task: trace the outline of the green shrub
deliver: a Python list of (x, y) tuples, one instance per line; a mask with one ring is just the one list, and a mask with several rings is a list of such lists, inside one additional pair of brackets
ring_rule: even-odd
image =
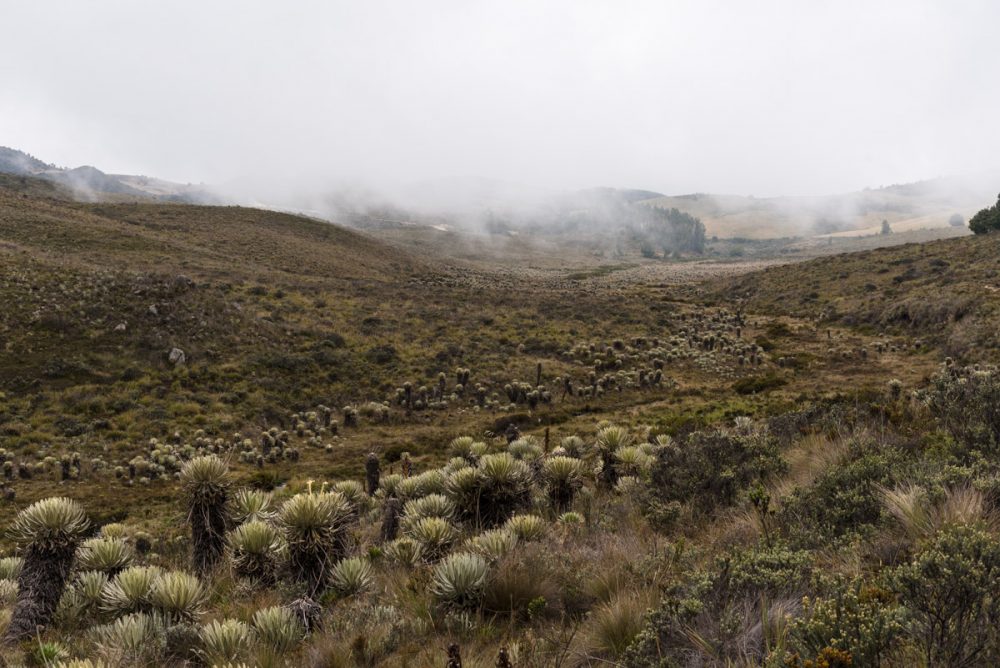
[(994, 231), (1000, 229), (1000, 196), (998, 196), (998, 200), (996, 204), (981, 210), (974, 215), (969, 221), (968, 228), (976, 234), (982, 234)]
[(777, 443), (764, 429), (741, 432), (720, 430), (692, 433), (684, 444), (670, 443), (657, 449), (651, 471), (650, 502), (662, 507), (673, 502), (689, 502), (698, 510), (709, 512), (719, 505), (730, 505), (735, 502), (740, 492), (753, 482), (763, 480), (785, 469), (786, 465), (781, 457)]
[(726, 573), (728, 590), (732, 593), (750, 593), (756, 596), (765, 593), (772, 597), (781, 593), (793, 593), (806, 584), (811, 570), (812, 556), (808, 551), (792, 549), (782, 543), (770, 546), (760, 546), (750, 549), (737, 551), (720, 560), (720, 567)]
[(1000, 452), (1000, 372), (992, 367), (980, 369), (951, 366), (944, 368), (932, 378), (931, 384), (921, 395), (936, 418), (959, 444), (961, 451), (981, 451), (992, 454)]
[(795, 489), (785, 500), (777, 516), (779, 526), (784, 528), (793, 541), (803, 545), (821, 545), (846, 534), (876, 524), (882, 517), (884, 508), (879, 488), (893, 484), (900, 457), (895, 451), (866, 441), (856, 441), (850, 444), (846, 460), (832, 466), (807, 487)]
[(905, 613), (893, 592), (877, 585), (869, 585), (858, 579), (851, 582), (835, 582), (829, 593), (819, 598), (804, 599), (802, 615), (789, 625), (789, 643), (794, 655), (801, 659), (818, 661), (826, 647), (849, 652), (854, 666), (882, 666), (905, 631)]
[(787, 382), (785, 379), (773, 372), (769, 372), (765, 374), (757, 376), (747, 376), (736, 381), (733, 385), (733, 390), (739, 394), (743, 395), (747, 395), (763, 393), (784, 386)]
[(892, 583), (912, 616), (912, 635), (928, 665), (956, 666), (977, 665), (988, 658), (985, 653), (999, 641), (997, 626), (1000, 621), (1000, 545), (992, 535), (977, 527), (958, 525), (945, 528), (916, 555), (911, 562), (898, 567), (893, 574)]

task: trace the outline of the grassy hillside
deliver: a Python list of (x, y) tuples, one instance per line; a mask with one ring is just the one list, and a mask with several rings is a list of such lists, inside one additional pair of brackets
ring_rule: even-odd
[(811, 319), (819, 324), (847, 325), (872, 333), (887, 332), (924, 338), (942, 346), (948, 355), (973, 360), (997, 360), (1000, 343), (997, 334), (1000, 323), (1000, 235), (985, 235), (905, 245), (820, 258), (806, 262), (773, 267), (715, 285), (712, 293), (727, 300), (744, 299), (749, 310), (765, 313), (781, 313)]
[[(79, 204), (31, 180), (0, 187), (0, 502), (8, 531), (0, 539), (0, 626), (7, 665), (49, 666), (76, 656), (110, 665), (439, 666), (458, 653), (466, 666), (708, 666), (989, 665), (1000, 647), (990, 593), (1000, 586), (1000, 542), (996, 535), (998, 371), (940, 366), (947, 351), (972, 332), (980, 343), (993, 335), (992, 297), (975, 291), (995, 281), (996, 241), (987, 237), (871, 251), (754, 271), (755, 262), (615, 263), (577, 251), (565, 265), (516, 240), (499, 258), (488, 244), (467, 247), (451, 262), (441, 237), (423, 239), (431, 258), (319, 221), (261, 210), (148, 203)], [(55, 590), (55, 615), (41, 620), (35, 602)], [(959, 585), (966, 587), (954, 610), (934, 607)], [(57, 575), (38, 588), (39, 554)], [(925, 632), (942, 615), (950, 626), (941, 634)]]
[(701, 219), (709, 236), (761, 239), (794, 236), (808, 236), (851, 231), (877, 233), (882, 220), (886, 220), (901, 232), (922, 229), (947, 231), (949, 218), (956, 213), (967, 219), (991, 200), (996, 180), (985, 175), (974, 180), (940, 179), (829, 196), (802, 197), (763, 197), (711, 194), (696, 194), (645, 199), (645, 204), (666, 208), (675, 207)]

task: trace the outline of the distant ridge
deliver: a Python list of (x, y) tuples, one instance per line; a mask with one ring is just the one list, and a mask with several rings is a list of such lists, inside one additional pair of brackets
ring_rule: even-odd
[(198, 204), (218, 204), (223, 203), (218, 196), (202, 186), (187, 185), (141, 176), (108, 174), (93, 166), (82, 166), (74, 168), (61, 168), (41, 160), (23, 151), (7, 147), (0, 147), (0, 173), (28, 176), (45, 179), (69, 188), (77, 199), (88, 201), (98, 201), (113, 195), (115, 199), (128, 198)]

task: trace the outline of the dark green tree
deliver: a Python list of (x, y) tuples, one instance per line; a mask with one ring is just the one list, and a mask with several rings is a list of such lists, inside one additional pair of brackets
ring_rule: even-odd
[(969, 227), (974, 233), (979, 234), (987, 233), (995, 230), (1000, 229), (1000, 195), (998, 195), (997, 203), (990, 207), (985, 208), (972, 217), (969, 222)]

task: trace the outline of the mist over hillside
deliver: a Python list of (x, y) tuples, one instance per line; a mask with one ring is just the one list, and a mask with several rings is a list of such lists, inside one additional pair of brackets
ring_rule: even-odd
[(642, 207), (679, 210), (701, 220), (709, 237), (763, 240), (788, 237), (813, 237), (839, 233), (878, 234), (883, 219), (901, 231), (945, 229), (955, 213), (966, 219), (996, 198), (994, 191), (1000, 189), (1000, 171), (961, 177), (947, 177), (831, 195), (784, 197), (758, 197), (707, 193), (667, 195), (647, 190), (601, 187), (572, 191), (558, 191), (523, 188), (507, 183), (452, 181), (429, 183), (393, 192), (345, 191), (310, 205), (316, 214), (369, 229), (398, 225), (426, 225), (486, 234), (525, 233), (546, 236), (569, 234), (612, 236), (628, 226), (626, 212)]
[(702, 252), (703, 241), (677, 241), (679, 233), (650, 232), (655, 218), (689, 216), (703, 226), (705, 238), (743, 240), (876, 236), (884, 220), (897, 232), (939, 231), (943, 236), (953, 236), (952, 221), (957, 217), (966, 220), (992, 199), (1000, 184), (1000, 173), (984, 173), (961, 177), (945, 177), (833, 195), (764, 198), (708, 193), (673, 195), (642, 189), (599, 187), (576, 190), (542, 188), (506, 181), (471, 177), (420, 181), (392, 188), (338, 187), (328, 190), (266, 188), (255, 195), (231, 184), (219, 186), (181, 184), (147, 176), (108, 174), (95, 167), (60, 168), (19, 150), (0, 147), (0, 172), (42, 178), (65, 187), (76, 200), (152, 200), (197, 204), (236, 203), (304, 214), (370, 231), (425, 227), (484, 237), (522, 236), (529, 239), (582, 243), (620, 256), (625, 246), (641, 248), (644, 255)]
[(47, 163), (20, 150), (0, 146), (0, 172), (44, 179), (63, 185), (80, 201), (98, 201), (113, 196), (140, 199), (147, 199), (196, 204), (221, 204), (224, 198), (203, 185), (181, 184), (144, 176), (115, 174), (107, 174), (96, 167), (87, 165), (74, 168), (66, 168)]
[(0, 184), (0, 668), (995, 668), (1000, 665), (1000, 136), (997, 0), (840, 2), (780, 0), (519, 0), (148, 2), (4, 2), (0, 62)]

